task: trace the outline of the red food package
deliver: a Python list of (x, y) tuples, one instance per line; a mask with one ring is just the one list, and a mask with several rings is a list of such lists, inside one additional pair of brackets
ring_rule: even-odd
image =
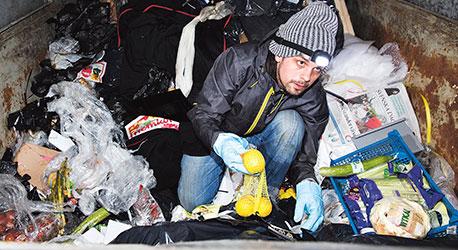
[(139, 196), (137, 200), (132, 207), (135, 216), (133, 220), (134, 224), (138, 226), (148, 226), (152, 225), (156, 223), (165, 221), (162, 211), (158, 204), (150, 193), (148, 189), (144, 189), (143, 186), (140, 186), (140, 192)]
[(35, 219), (35, 222), (37, 229), (36, 231), (32, 223), (28, 225), (27, 230), (31, 237), (31, 241), (36, 241), (38, 242), (47, 241), (57, 236), (59, 232), (59, 221), (57, 217), (53, 214), (46, 213), (38, 215)]

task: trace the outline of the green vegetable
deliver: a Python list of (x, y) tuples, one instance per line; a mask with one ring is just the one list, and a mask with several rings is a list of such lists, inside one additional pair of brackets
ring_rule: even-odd
[[(353, 173), (353, 168), (351, 164), (347, 164), (343, 165), (330, 167), (323, 167), (319, 169), (320, 176), (321, 175), (327, 177), (345, 177), (354, 174), (358, 174), (354, 172)], [(363, 169), (365, 171), (366, 171), (380, 165), (385, 164), (393, 158), (389, 156), (379, 156), (368, 160), (362, 161)]]
[[(407, 179), (403, 179), (395, 177), (388, 177), (383, 179), (373, 179), (373, 180), (384, 197), (400, 197), (408, 199), (408, 200), (416, 202), (420, 204), (426, 204), (421, 194), (414, 189)], [(425, 187), (426, 188), (430, 187), (424, 179)]]
[(372, 179), (387, 178), (385, 177), (389, 176), (389, 171), (387, 174), (388, 168), (388, 163), (384, 163), (371, 169), (367, 171), (362, 172), (356, 175), (360, 179), (364, 178), (368, 179)]
[(110, 214), (106, 209), (102, 207), (87, 217), (80, 225), (76, 227), (72, 233), (73, 235), (80, 234), (84, 233), (86, 230), (96, 225), (102, 221), (110, 215)]
[(364, 178), (369, 179), (373, 179), (386, 178), (390, 176), (390, 175), (394, 175), (398, 173), (407, 173), (412, 169), (413, 165), (411, 161), (407, 163), (401, 163), (393, 161), (392, 162), (393, 173), (390, 173), (388, 167), (388, 163), (377, 166), (367, 171), (357, 174), (358, 179)]

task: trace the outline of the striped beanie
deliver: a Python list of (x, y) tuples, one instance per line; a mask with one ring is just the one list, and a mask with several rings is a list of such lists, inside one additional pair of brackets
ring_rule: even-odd
[[(312, 2), (306, 7), (289, 18), (287, 22), (281, 25), (276, 35), (288, 41), (299, 45), (313, 51), (318, 50), (322, 50), (332, 55), (333, 55), (336, 45), (336, 36), (338, 25), (338, 18), (331, 8), (325, 2)], [(279, 44), (272, 40), (269, 46), (269, 50), (275, 55), (281, 57), (290, 57), (300, 55), (301, 52), (289, 47)]]

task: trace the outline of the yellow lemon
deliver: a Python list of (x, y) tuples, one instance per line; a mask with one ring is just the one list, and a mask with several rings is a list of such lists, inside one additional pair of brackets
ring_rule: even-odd
[(235, 207), (237, 214), (243, 217), (247, 217), (252, 215), (255, 211), (255, 198), (251, 195), (244, 195), (236, 202)]
[(263, 171), (265, 168), (265, 162), (264, 158), (262, 154), (259, 150), (255, 149), (250, 149), (241, 155), (243, 164), (247, 170), (249, 172), (253, 174), (259, 173)]
[(259, 217), (265, 217), (269, 216), (272, 211), (272, 205), (271, 201), (268, 198), (262, 197), (261, 196), (259, 204), (258, 209), (256, 212)]

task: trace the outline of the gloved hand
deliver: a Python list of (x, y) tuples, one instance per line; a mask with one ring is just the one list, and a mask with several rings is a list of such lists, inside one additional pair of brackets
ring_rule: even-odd
[(226, 166), (228, 166), (231, 170), (239, 172), (246, 174), (250, 174), (244, 166), (242, 161), (241, 154), (248, 150), (249, 144), (247, 140), (235, 134), (231, 133), (220, 133), (217, 138), (213, 145), (213, 149), (217, 155), (222, 158)]
[(294, 217), (294, 221), (298, 223), (301, 221), (304, 215), (304, 211), (309, 217), (301, 224), (301, 228), (314, 232), (315, 232), (324, 220), (324, 207), (321, 189), (319, 185), (313, 181), (308, 180), (304, 180), (296, 185), (296, 194), (297, 198), (296, 203)]

